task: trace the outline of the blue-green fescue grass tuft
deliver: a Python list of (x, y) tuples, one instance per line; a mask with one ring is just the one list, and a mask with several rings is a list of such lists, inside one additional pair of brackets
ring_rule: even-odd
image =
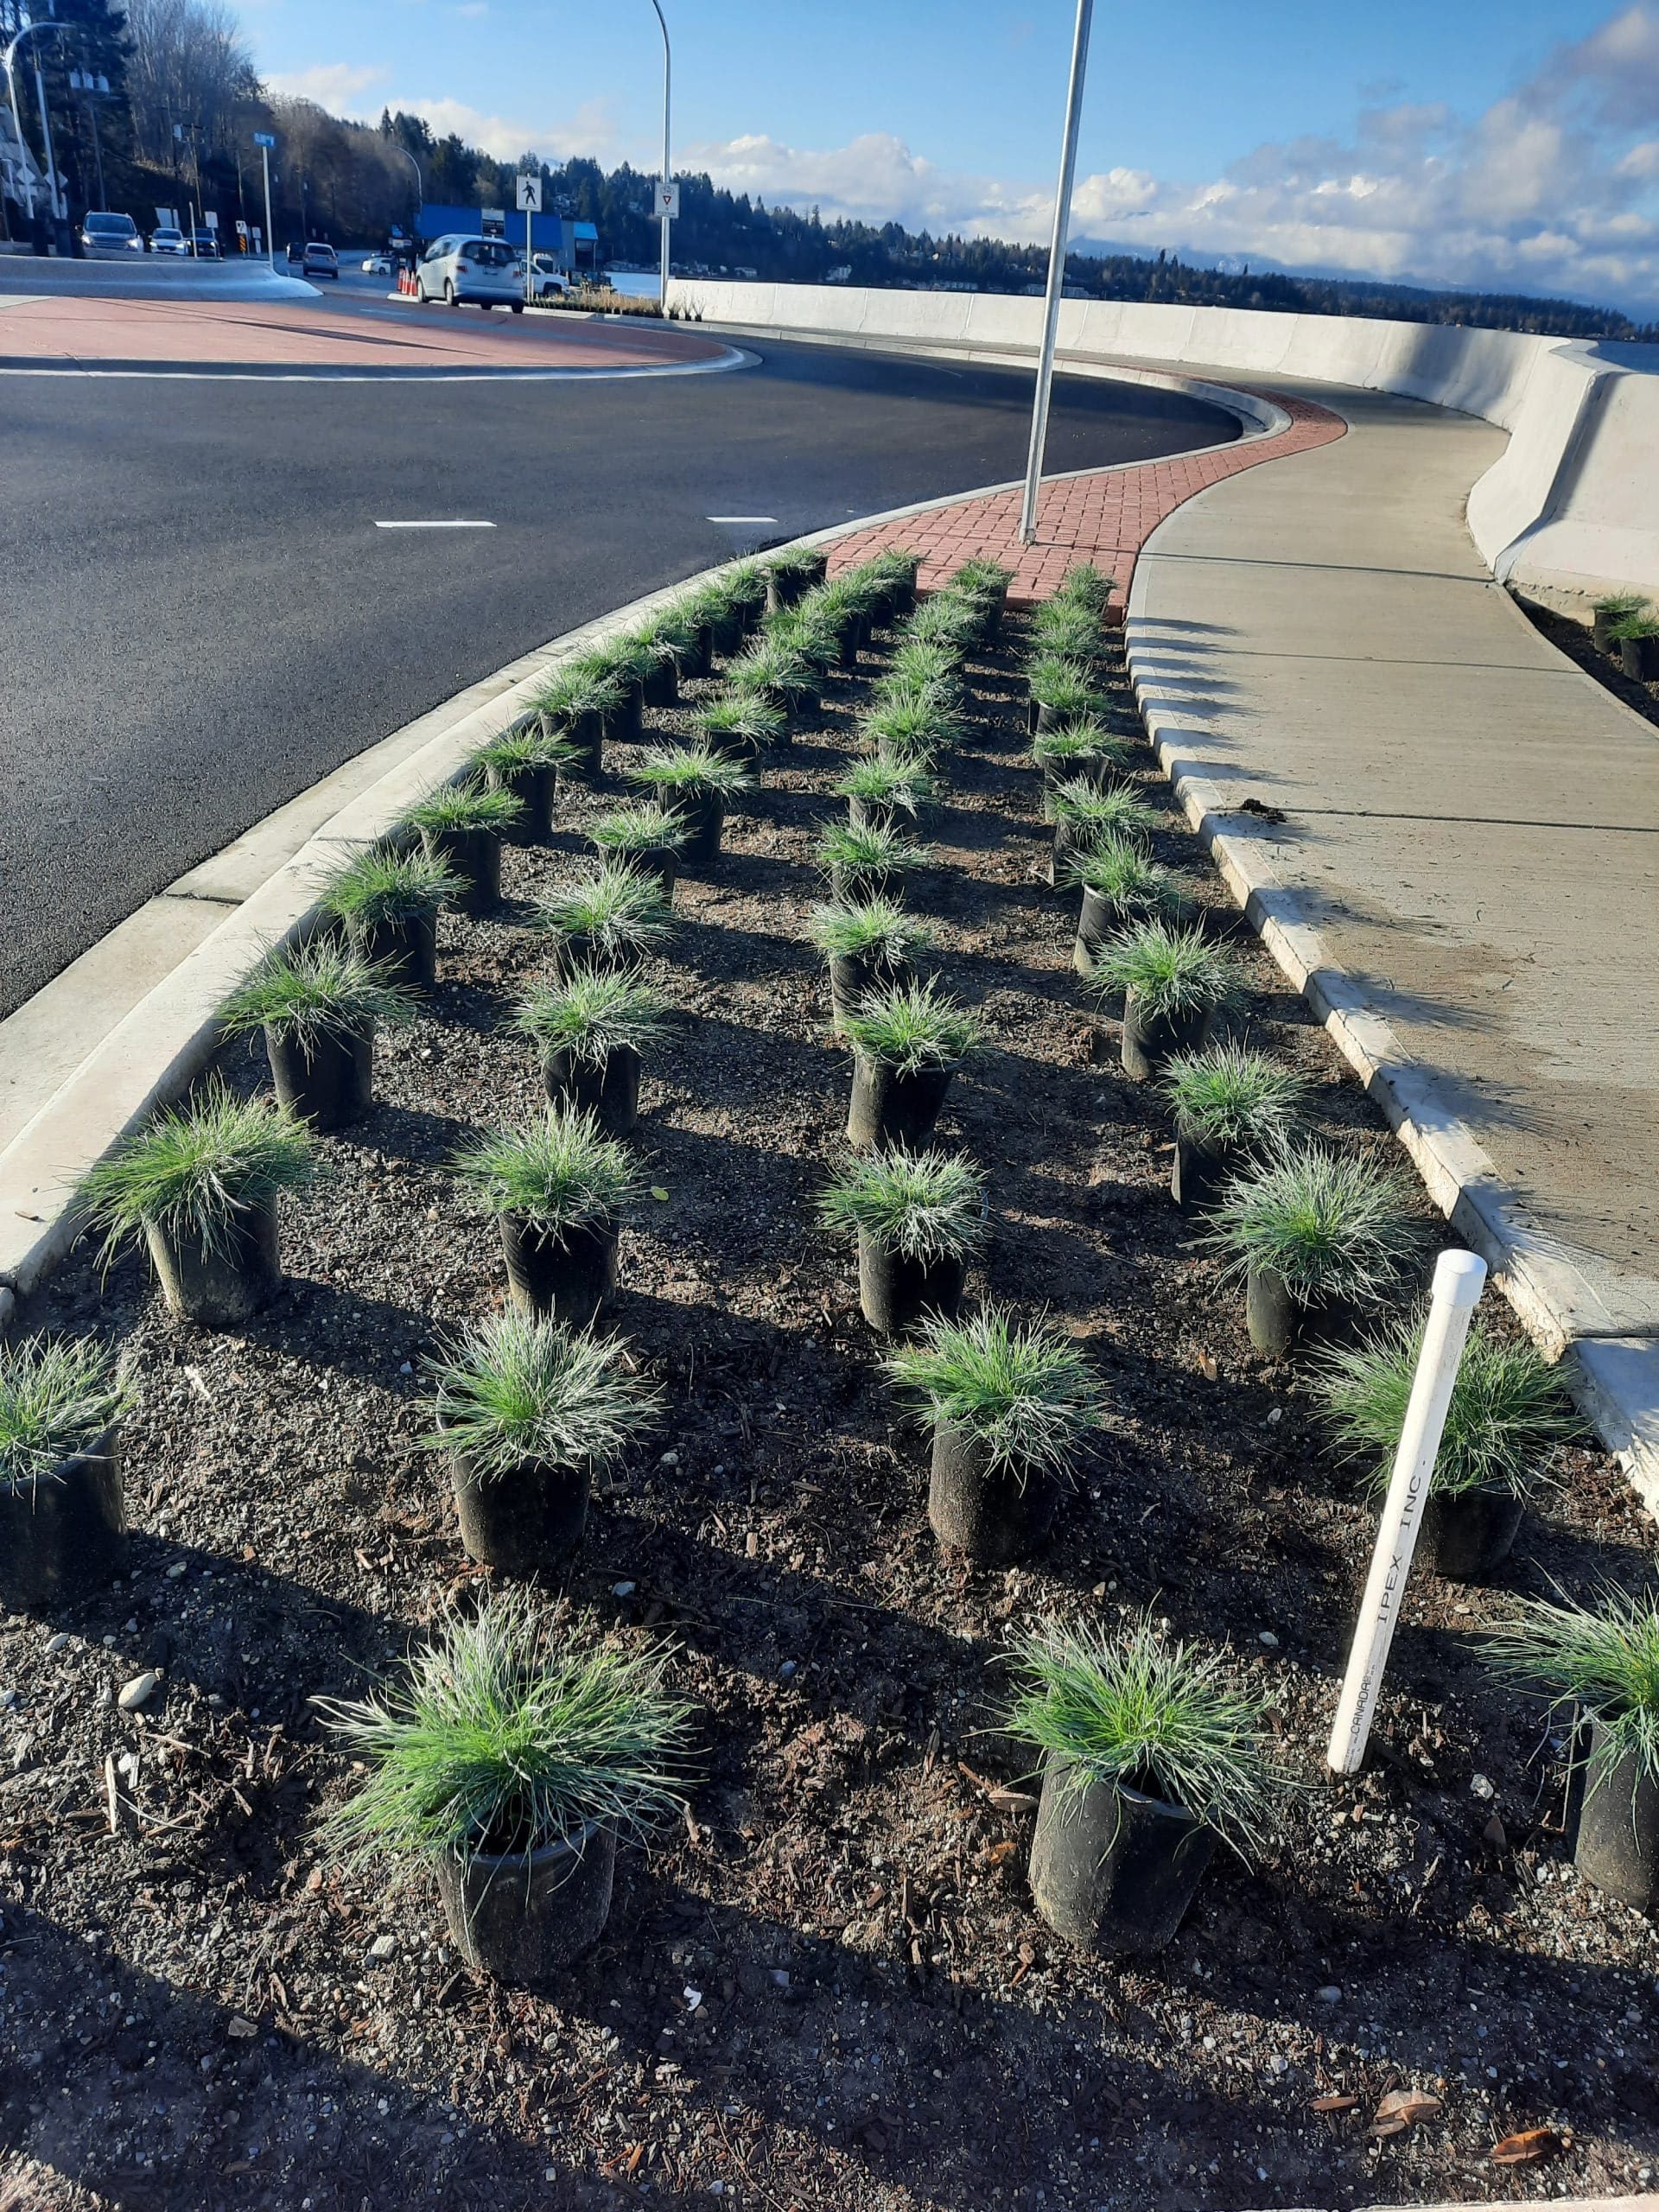
[(1085, 720), (1097, 720), (1105, 703), (1086, 670), (1073, 660), (1046, 654), (1032, 662), (1027, 673), (1031, 696), (1053, 718), (1063, 723)]
[(729, 662), (726, 671), (728, 690), (734, 694), (774, 694), (789, 704), (817, 695), (821, 672), (799, 652), (783, 642), (762, 638)]
[(1102, 1426), (1105, 1392), (1075, 1341), (1041, 1319), (1021, 1325), (1007, 1309), (988, 1306), (965, 1321), (928, 1319), (917, 1342), (894, 1350), (884, 1360), (885, 1371), (899, 1392), (940, 1421), (961, 1427), (977, 1440), (990, 1468), (1022, 1478), (1035, 1471), (1062, 1477), (1072, 1469), (1087, 1433)]
[(1056, 824), (1063, 825), (1072, 847), (1089, 846), (1108, 836), (1145, 842), (1160, 826), (1161, 818), (1134, 786), (1123, 783), (1103, 787), (1084, 777), (1072, 777), (1056, 783), (1051, 794)]
[(1130, 740), (1110, 732), (1098, 719), (1084, 717), (1060, 728), (1035, 734), (1031, 741), (1033, 760), (1055, 781), (1068, 780), (1084, 770), (1108, 767), (1121, 774), (1128, 773), (1144, 762), (1144, 753)]
[(1065, 849), (1061, 871), (1068, 882), (1093, 892), (1129, 914), (1173, 921), (1190, 908), (1191, 900), (1173, 875), (1151, 860), (1143, 846), (1120, 835), (1109, 834), (1095, 844)]
[(754, 787), (753, 772), (742, 759), (704, 747), (666, 747), (645, 749), (626, 772), (629, 781), (641, 786), (698, 799), (716, 797), (729, 800)]
[(462, 1861), (582, 1842), (589, 1826), (640, 1839), (680, 1808), (691, 1707), (671, 1688), (671, 1656), (663, 1645), (573, 1647), (569, 1628), (527, 1589), (488, 1592), (471, 1611), (451, 1613), (388, 1688), (361, 1701), (316, 1700), (359, 1781), (320, 1824), (321, 1840), (347, 1864), (362, 1868), (389, 1859)]
[(150, 1226), (181, 1243), (198, 1240), (210, 1250), (225, 1250), (249, 1210), (309, 1186), (317, 1173), (316, 1142), (303, 1122), (271, 1100), (240, 1100), (214, 1077), (181, 1109), (163, 1109), (147, 1126), (121, 1141), (81, 1179), (75, 1193), (90, 1227), (105, 1232), (104, 1262)]
[(538, 912), (539, 925), (563, 938), (588, 940), (598, 955), (611, 962), (637, 963), (658, 948), (672, 932), (671, 911), (655, 877), (625, 866), (603, 867), (542, 903)]
[(568, 1052), (578, 1066), (601, 1068), (613, 1052), (626, 1049), (641, 1052), (664, 1037), (669, 1027), (669, 1001), (633, 973), (580, 969), (557, 982), (532, 983), (521, 998), (512, 1020), (518, 1031), (532, 1040), (543, 1054)]
[(1001, 1719), (1005, 1732), (1062, 1765), (1061, 1811), (1075, 1815), (1090, 1783), (1127, 1788), (1180, 1807), (1217, 1834), (1246, 1860), (1258, 1857), (1269, 1841), (1276, 1807), (1288, 1790), (1287, 1777), (1274, 1762), (1265, 1703), (1238, 1686), (1227, 1657), (1159, 1633), (1148, 1614), (1119, 1626), (1053, 1622), (1015, 1638), (1010, 1662), (1016, 1691)]
[[(1582, 1425), (1562, 1389), (1558, 1373), (1529, 1341), (1505, 1338), (1477, 1324), (1466, 1340), (1450, 1399), (1431, 1484), (1434, 1495), (1452, 1497), (1482, 1489), (1506, 1490), (1524, 1497), (1544, 1478), (1557, 1448), (1582, 1433)], [(1399, 1319), (1378, 1329), (1362, 1342), (1327, 1351), (1314, 1366), (1313, 1381), (1339, 1457), (1367, 1463), (1372, 1489), (1385, 1489), (1404, 1423), (1422, 1343), (1421, 1319)]]
[(828, 1230), (864, 1234), (881, 1250), (927, 1264), (947, 1259), (965, 1259), (982, 1248), (988, 1233), (985, 1176), (973, 1161), (936, 1147), (916, 1152), (899, 1144), (887, 1150), (845, 1160), (820, 1198), (818, 1217)]
[(1040, 608), (1033, 620), (1033, 651), (1038, 657), (1073, 663), (1088, 671), (1096, 671), (1112, 652), (1112, 645), (1102, 626), (1098, 614), (1074, 601), (1055, 599)]
[(1622, 592), (1605, 595), (1592, 601), (1592, 613), (1611, 624), (1628, 615), (1641, 613), (1649, 604), (1641, 593)]
[(775, 748), (784, 741), (787, 722), (782, 712), (756, 695), (740, 691), (725, 694), (699, 709), (693, 724), (707, 745), (742, 749), (758, 754)]
[(822, 575), (826, 557), (823, 548), (795, 544), (781, 548), (766, 556), (765, 567), (768, 571), (790, 579), (815, 578)]
[(94, 1442), (122, 1416), (137, 1394), (114, 1350), (91, 1338), (51, 1338), (41, 1333), (10, 1345), (0, 1344), (0, 1485), (33, 1485)]
[(1631, 1757), (1640, 1778), (1659, 1780), (1659, 1603), (1652, 1593), (1635, 1594), (1609, 1586), (1593, 1607), (1535, 1599), (1523, 1601), (1518, 1615), (1484, 1640), (1484, 1657), (1501, 1675), (1542, 1700), (1570, 1730), (1580, 1714), (1599, 1724), (1600, 1739), (1588, 1778), (1591, 1788), (1607, 1786), (1612, 1769)]
[(1055, 597), (1083, 607), (1099, 615), (1109, 602), (1116, 582), (1089, 563), (1074, 563), (1067, 568)]
[(594, 1113), (554, 1106), (542, 1117), (520, 1127), (503, 1126), (486, 1131), (454, 1157), (452, 1170), (487, 1213), (522, 1215), (556, 1236), (573, 1229), (607, 1227), (624, 1220), (645, 1187), (638, 1161), (624, 1145), (603, 1134)]
[(1181, 926), (1152, 918), (1113, 935), (1100, 950), (1090, 969), (1090, 981), (1108, 992), (1135, 991), (1137, 1006), (1151, 1020), (1175, 1020), (1205, 1008), (1220, 1009), (1235, 1002), (1240, 993), (1234, 961), (1208, 940), (1198, 925)]
[(1305, 1103), (1308, 1088), (1304, 1079), (1263, 1053), (1231, 1041), (1173, 1056), (1163, 1071), (1160, 1082), (1173, 1109), (1177, 1128), (1183, 1135), (1224, 1149), (1264, 1151), (1288, 1139)]
[(982, 620), (980, 610), (969, 599), (951, 594), (948, 589), (938, 592), (921, 601), (907, 621), (905, 632), (906, 641), (943, 645), (961, 658), (971, 649), (977, 639)]
[(568, 735), (547, 733), (537, 715), (502, 734), (473, 756), (472, 764), (477, 771), (505, 778), (532, 769), (550, 767), (563, 771), (570, 769), (584, 759), (582, 752)]
[(1426, 1250), (1429, 1232), (1415, 1205), (1414, 1191), (1398, 1170), (1380, 1168), (1366, 1157), (1311, 1142), (1285, 1147), (1262, 1164), (1230, 1182), (1217, 1209), (1211, 1242), (1226, 1255), (1225, 1274), (1237, 1280), (1257, 1269), (1278, 1276), (1294, 1301), (1305, 1306), (1332, 1302), (1373, 1310), (1389, 1298)]
[(1014, 578), (1014, 569), (989, 557), (979, 556), (963, 562), (950, 579), (950, 588), (972, 594), (1003, 591)]
[(685, 843), (690, 833), (683, 817), (677, 811), (653, 801), (627, 803), (594, 818), (588, 826), (589, 839), (602, 855), (612, 856), (677, 850)]
[(424, 1363), (434, 1391), (426, 1408), (435, 1422), (426, 1444), (464, 1456), (481, 1479), (505, 1478), (525, 1465), (599, 1471), (611, 1465), (653, 1425), (661, 1408), (660, 1392), (630, 1370), (628, 1348), (622, 1339), (571, 1331), (553, 1319), (536, 1319), (510, 1309), (466, 1328), (447, 1352)]
[(607, 714), (622, 703), (622, 687), (611, 670), (590, 655), (563, 667), (534, 696), (532, 707), (556, 721), (569, 723), (587, 714)]
[(909, 695), (885, 696), (861, 718), (859, 738), (868, 752), (877, 757), (923, 769), (958, 741), (963, 727), (953, 707), (947, 705), (943, 693), (919, 690)]
[(446, 865), (417, 849), (401, 854), (382, 847), (365, 851), (326, 880), (321, 887), (321, 909), (331, 919), (350, 928), (367, 931), (437, 914), (461, 888), (460, 879)]
[(292, 1039), (308, 1060), (323, 1044), (337, 1039), (362, 1037), (376, 1026), (394, 1027), (412, 1021), (419, 1007), (416, 995), (381, 966), (366, 961), (331, 937), (321, 935), (304, 945), (270, 948), (249, 976), (222, 1002), (219, 1017), (222, 1032), (232, 1038), (268, 1029), (282, 1039)]
[(950, 646), (938, 642), (908, 638), (898, 643), (888, 657), (886, 670), (875, 693), (878, 700), (918, 694), (932, 694), (953, 704), (959, 703), (962, 690), (958, 654)]
[(931, 932), (905, 909), (888, 899), (872, 899), (861, 902), (824, 902), (810, 908), (807, 925), (812, 942), (829, 959), (857, 959), (889, 970), (898, 969), (931, 941)]
[(1659, 637), (1659, 611), (1644, 602), (1642, 607), (1626, 612), (1614, 619), (1609, 626), (1608, 635), (1616, 642), (1642, 640)]
[(892, 806), (913, 817), (932, 791), (932, 782), (924, 769), (912, 760), (880, 755), (855, 760), (833, 788), (836, 795), (868, 803)]
[(908, 837), (894, 827), (859, 827), (845, 822), (831, 822), (821, 830), (814, 855), (823, 871), (836, 870), (845, 878), (871, 878), (888, 873), (902, 874), (927, 864), (931, 849)]
[(931, 981), (915, 982), (867, 995), (843, 1020), (846, 1036), (858, 1055), (906, 1075), (925, 1069), (955, 1066), (974, 1047), (981, 1034), (980, 1024), (968, 1010)]
[(409, 827), (433, 832), (486, 830), (499, 834), (517, 825), (524, 812), (521, 802), (504, 790), (444, 784), (409, 810), (404, 818)]

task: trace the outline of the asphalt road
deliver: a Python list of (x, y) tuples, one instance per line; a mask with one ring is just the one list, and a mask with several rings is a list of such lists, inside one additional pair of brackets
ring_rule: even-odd
[[(1019, 372), (766, 342), (759, 368), (683, 378), (578, 383), (374, 384), (6, 376), (0, 384), (0, 1016), (5, 1015), (141, 902), (354, 753), (550, 636), (730, 555), (741, 536), (709, 516), (772, 517), (752, 538), (776, 539), (868, 512), (1019, 476), (1024, 467), (1030, 375)], [(1149, 387), (1061, 379), (1052, 415), (1051, 470), (1170, 454), (1232, 435), (1233, 420), (1199, 403)], [(489, 531), (387, 532), (376, 519), (440, 516), (488, 519)], [(349, 284), (333, 296), (344, 314), (375, 312), (373, 296)]]

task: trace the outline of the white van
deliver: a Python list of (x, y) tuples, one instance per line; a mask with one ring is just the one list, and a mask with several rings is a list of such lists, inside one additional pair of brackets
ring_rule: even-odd
[(416, 296), (424, 303), (437, 298), (452, 306), (470, 302), (486, 309), (503, 303), (519, 314), (524, 308), (524, 268), (514, 249), (501, 239), (450, 236), (435, 240), (416, 267)]

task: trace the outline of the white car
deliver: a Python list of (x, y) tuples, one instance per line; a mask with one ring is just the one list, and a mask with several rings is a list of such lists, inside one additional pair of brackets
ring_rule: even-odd
[(175, 226), (162, 226), (152, 232), (150, 244), (152, 252), (188, 257), (190, 250), (188, 242), (181, 230)]
[(569, 296), (574, 288), (560, 270), (556, 262), (546, 254), (537, 254), (532, 262), (533, 296), (539, 300)]
[(81, 226), (81, 241), (89, 257), (143, 251), (143, 238), (130, 215), (106, 211), (88, 211)]
[(385, 255), (372, 255), (364, 259), (360, 265), (361, 272), (372, 275), (387, 275), (391, 273), (391, 261)]
[(512, 248), (503, 240), (474, 237), (448, 237), (435, 241), (416, 267), (416, 294), (423, 304), (438, 299), (451, 306), (471, 302), (484, 309), (506, 303), (515, 314), (524, 311), (524, 266)]

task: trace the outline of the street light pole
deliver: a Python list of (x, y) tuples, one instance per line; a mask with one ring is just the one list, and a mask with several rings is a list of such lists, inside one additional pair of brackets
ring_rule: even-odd
[[(410, 161), (416, 175), (417, 191), (417, 199), (416, 214), (417, 218), (423, 203), (424, 190), (423, 175), (418, 162), (410, 150), (399, 141), (393, 139), (391, 143), (393, 149)], [(415, 234), (411, 222), (411, 238)]]
[[(671, 57), (668, 29), (659, 0), (651, 0), (661, 28), (664, 47), (664, 103), (662, 182), (665, 188), (671, 181)], [(671, 221), (665, 212), (661, 217), (661, 248), (659, 298), (662, 313), (666, 316), (671, 265)]]
[(1020, 543), (1034, 543), (1039, 487), (1046, 436), (1059, 306), (1063, 287), (1066, 245), (1076, 165), (1077, 139), (1094, 0), (1078, 0), (1069, 83), (1065, 122), (1045, 300), (1044, 325), (1034, 395), (1030, 447), (1020, 525)]
[[(68, 25), (49, 20), (26, 24), (17, 32), (0, 58), (5, 73), (14, 129), (21, 149), (27, 157), (29, 150), (22, 132), (16, 86), (15, 57), (24, 39), (35, 32), (46, 35), (66, 30)], [(60, 220), (54, 168), (41, 75), (37, 65), (35, 72), (35, 85), (41, 111), (46, 153), (46, 179), (53, 218)], [(34, 215), (34, 195), (32, 184), (26, 184), (29, 217), (32, 225)]]

